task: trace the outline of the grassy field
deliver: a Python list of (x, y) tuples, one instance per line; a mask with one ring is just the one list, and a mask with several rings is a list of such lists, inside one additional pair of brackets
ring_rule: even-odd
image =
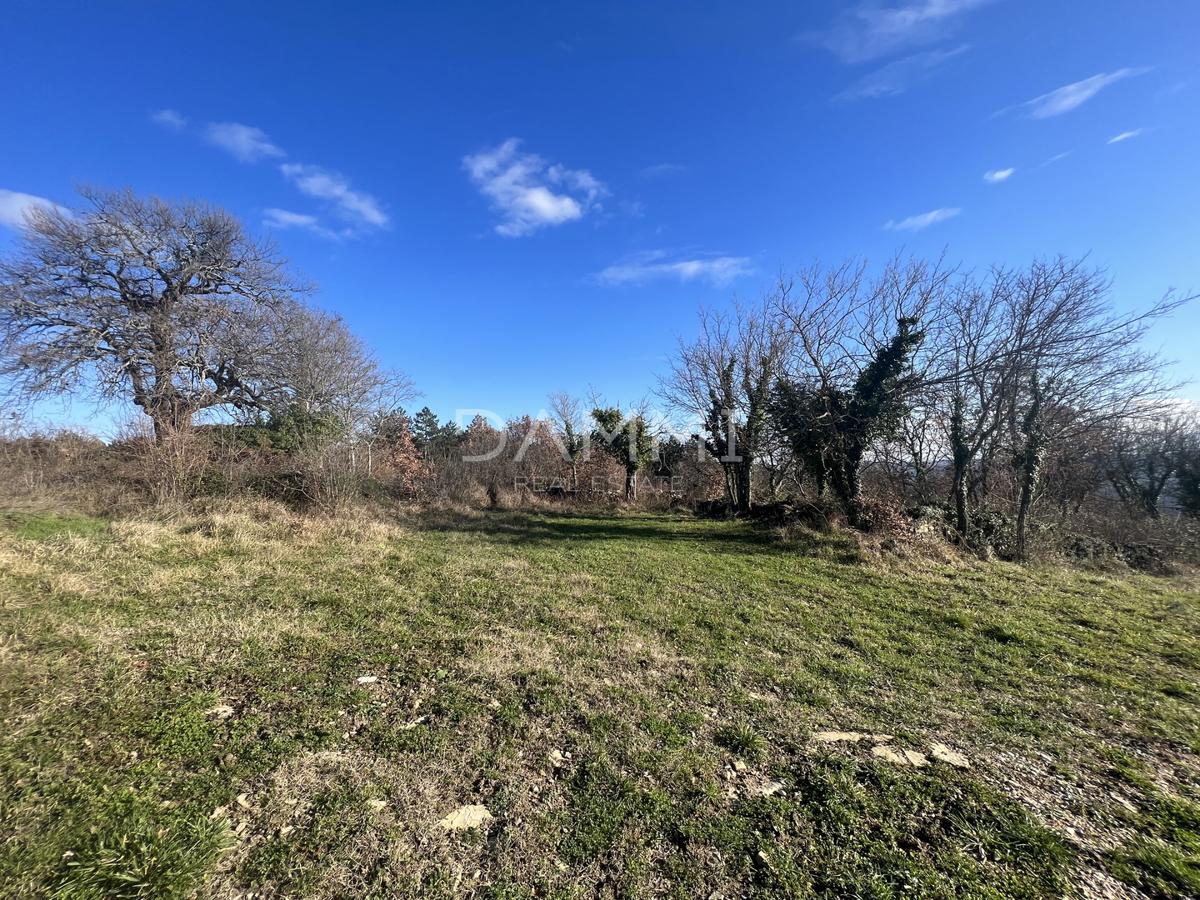
[[(108, 524), (81, 517), (0, 515), (0, 896), (69, 898), (701, 897), (894, 898), (1190, 897), (1200, 895), (1200, 608), (1196, 581), (951, 559), (947, 554), (874, 551), (843, 536), (802, 533), (789, 538), (750, 525), (677, 516), (428, 512), (403, 521), (312, 520), (263, 505)], [(454, 830), (438, 823), (469, 805), (487, 809), (479, 826)]]

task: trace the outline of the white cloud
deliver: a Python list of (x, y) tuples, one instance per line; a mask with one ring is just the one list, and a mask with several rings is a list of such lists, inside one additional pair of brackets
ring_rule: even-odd
[(813, 37), (847, 63), (857, 63), (884, 56), (904, 48), (929, 43), (943, 38), (953, 27), (957, 18), (969, 11), (987, 4), (993, 0), (912, 0), (897, 7), (881, 7), (873, 3), (863, 3), (843, 14), (830, 30)]
[(866, 76), (832, 99), (839, 100), (870, 99), (900, 94), (913, 84), (929, 76), (946, 60), (966, 52), (970, 46), (964, 45), (953, 50), (923, 52), (893, 62)]
[(929, 226), (956, 216), (963, 211), (959, 208), (942, 208), (926, 213), (909, 217), (899, 222), (890, 221), (884, 226), (888, 230), (905, 230), (916, 231), (921, 230)]
[(1145, 129), (1137, 129), (1130, 131), (1124, 132), (1110, 139), (1107, 143), (1112, 144), (1116, 143), (1138, 136), (1143, 133)]
[(269, 208), (263, 211), (266, 217), (264, 224), (283, 228), (300, 227), (310, 228), (318, 224), (319, 220), (314, 216), (296, 213), (276, 208)]
[(325, 239), (336, 240), (353, 235), (349, 232), (338, 233), (321, 225), (319, 219), (315, 216), (297, 213), (277, 208), (266, 208), (264, 212), (264, 226), (284, 230), (295, 228), (306, 230)]
[(151, 121), (166, 128), (177, 132), (182, 130), (187, 124), (187, 119), (175, 110), (165, 109), (156, 112), (151, 115)]
[(209, 123), (205, 133), (205, 138), (208, 142), (225, 150), (242, 162), (253, 163), (265, 158), (286, 156), (285, 151), (270, 142), (266, 134), (257, 128), (236, 123)]
[[(518, 153), (519, 139), (509, 139), (496, 148), (463, 158), (463, 167), (483, 194), (488, 197), (503, 219), (494, 229), (499, 234), (512, 237), (527, 235), (540, 228), (579, 219), (590, 209), (600, 209), (598, 198), (609, 193), (605, 185), (596, 179), (586, 170), (572, 170), (559, 165), (548, 166), (539, 155)], [(552, 187), (565, 192), (556, 194)]]
[(1016, 168), (1009, 168), (1001, 170), (995, 170), (986, 172), (983, 177), (985, 181), (992, 184), (1002, 182), (1006, 180), (1014, 174)]
[(357, 223), (380, 227), (388, 225), (389, 217), (382, 209), (378, 200), (371, 195), (351, 189), (348, 179), (339, 173), (326, 170), (318, 166), (301, 164), (283, 164), (280, 168), (284, 176), (293, 182), (302, 193), (313, 197), (333, 201), (342, 216)]
[(605, 286), (637, 285), (653, 280), (668, 278), (678, 279), (681, 283), (696, 280), (705, 281), (715, 287), (723, 287), (735, 280), (754, 271), (753, 263), (750, 258), (724, 256), (708, 258), (666, 261), (668, 254), (660, 250), (636, 254), (606, 268), (592, 276), (593, 280)]
[(25, 212), (34, 207), (40, 207), (50, 210), (59, 210), (69, 215), (69, 211), (50, 200), (36, 196), (4, 189), (0, 189), (0, 224), (13, 229), (18, 229), (25, 226)]
[(1032, 108), (1031, 117), (1038, 119), (1060, 115), (1075, 109), (1094, 96), (1105, 87), (1124, 78), (1142, 74), (1149, 70), (1124, 68), (1110, 74), (1099, 74), (1075, 83), (1062, 87), (1021, 104)]
[[(378, 199), (369, 194), (352, 189), (349, 180), (342, 174), (314, 165), (284, 162), (279, 168), (283, 176), (290, 181), (305, 195), (332, 202), (338, 214), (356, 226), (384, 227), (390, 222)], [(271, 142), (261, 129), (237, 123), (209, 123), (204, 132), (204, 140), (228, 152), (241, 162), (254, 163), (267, 158), (288, 156), (285, 151)], [(265, 211), (264, 225), (278, 229), (301, 228), (326, 238), (339, 239), (356, 236), (355, 229), (332, 230), (322, 225), (316, 216), (272, 208)], [(151, 117), (154, 122), (179, 131), (188, 123), (185, 117), (173, 110), (161, 110)]]

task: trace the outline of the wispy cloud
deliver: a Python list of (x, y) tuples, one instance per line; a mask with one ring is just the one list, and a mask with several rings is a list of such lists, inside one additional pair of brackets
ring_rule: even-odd
[(1125, 78), (1142, 74), (1150, 70), (1144, 68), (1138, 69), (1124, 68), (1110, 74), (1100, 74), (1060, 88), (1021, 104), (1031, 108), (1031, 118), (1040, 119), (1060, 115), (1075, 109), (1093, 97), (1105, 87)]
[(1002, 182), (1011, 177), (1015, 172), (1015, 168), (1009, 168), (1001, 170), (995, 170), (986, 172), (983, 177), (986, 182), (992, 184)]
[(50, 210), (60, 210), (66, 212), (65, 208), (47, 199), (33, 195), (4, 189), (0, 189), (0, 224), (13, 229), (19, 229), (26, 225), (25, 213), (35, 207), (40, 207)]
[(177, 132), (182, 131), (186, 126), (188, 122), (186, 118), (176, 111), (171, 109), (165, 109), (156, 112), (151, 115), (151, 121), (161, 126)]
[(339, 173), (327, 170), (315, 165), (295, 164), (283, 164), (280, 169), (284, 176), (294, 183), (302, 193), (320, 199), (332, 201), (341, 217), (357, 224), (382, 227), (388, 224), (389, 218), (375, 197), (352, 189), (347, 178)]
[(687, 167), (683, 165), (668, 163), (663, 163), (642, 169), (640, 174), (644, 177), (652, 178), (657, 177), (679, 174), (683, 173), (687, 171)]
[(715, 287), (725, 287), (736, 279), (754, 271), (753, 261), (747, 257), (722, 256), (709, 258), (671, 259), (666, 251), (656, 250), (636, 254), (607, 267), (591, 276), (593, 281), (606, 286), (640, 285), (653, 280), (666, 279), (676, 279), (683, 283), (697, 280), (706, 282)]
[(900, 94), (916, 83), (928, 77), (947, 60), (969, 50), (968, 44), (948, 51), (929, 51), (917, 54), (895, 61), (864, 77), (834, 97), (835, 101), (876, 98)]
[(1127, 131), (1122, 133), (1108, 140), (1107, 144), (1113, 144), (1141, 135), (1145, 129), (1135, 129), (1137, 130)]
[(463, 166), (474, 183), (503, 217), (495, 229), (498, 234), (511, 237), (528, 235), (540, 228), (579, 219), (590, 209), (600, 209), (598, 198), (608, 194), (608, 189), (587, 170), (572, 170), (560, 165), (549, 166), (539, 155), (519, 152), (520, 140), (513, 138), (495, 148), (463, 157)]
[(353, 232), (349, 231), (337, 232), (321, 225), (318, 217), (311, 215), (296, 213), (286, 210), (275, 208), (266, 208), (264, 212), (264, 226), (281, 230), (298, 229), (307, 231), (325, 239), (336, 240), (353, 236)]
[(1050, 158), (1041, 164), (1038, 168), (1043, 168), (1065, 158), (1070, 155), (1072, 151), (1066, 151)]
[(817, 41), (847, 63), (858, 63), (878, 58), (909, 47), (930, 43), (947, 37), (964, 13), (987, 4), (993, 0), (911, 0), (895, 7), (882, 7), (875, 3), (865, 2), (842, 14), (829, 30), (807, 37)]
[[(361, 235), (365, 229), (388, 226), (390, 220), (380, 201), (370, 194), (353, 189), (348, 178), (340, 173), (316, 165), (297, 163), (282, 163), (278, 171), (304, 195), (332, 202), (336, 215), (352, 226), (335, 230), (325, 226), (317, 216), (275, 208), (265, 210), (263, 225), (277, 229), (302, 229), (328, 239), (343, 239)], [(249, 125), (225, 122), (207, 124), (200, 133), (205, 141), (227, 152), (240, 162), (255, 163), (288, 155), (283, 149), (272, 142), (263, 130)], [(161, 110), (150, 116), (153, 122), (176, 131), (181, 131), (188, 126), (188, 119), (175, 110)]]
[(207, 127), (204, 136), (208, 142), (228, 152), (240, 162), (253, 163), (269, 157), (282, 157), (287, 155), (284, 150), (273, 144), (261, 129), (237, 123), (210, 123)]
[(943, 208), (906, 218), (898, 222), (890, 221), (886, 223), (885, 230), (898, 230), (917, 231), (959, 215), (963, 211), (959, 208)]

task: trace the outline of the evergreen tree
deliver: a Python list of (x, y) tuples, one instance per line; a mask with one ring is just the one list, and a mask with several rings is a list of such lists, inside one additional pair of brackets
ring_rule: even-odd
[(463, 432), (454, 422), (440, 423), (438, 416), (427, 406), (417, 413), (411, 424), (412, 437), (417, 448), (427, 459), (438, 458), (447, 458), (456, 452)]
[(441, 428), (438, 416), (426, 405), (416, 415), (412, 423), (412, 436), (418, 450), (425, 455), (429, 456)]

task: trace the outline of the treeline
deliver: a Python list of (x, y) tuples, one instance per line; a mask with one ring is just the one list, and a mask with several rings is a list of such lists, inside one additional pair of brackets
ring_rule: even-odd
[(1101, 270), (1061, 257), (1017, 269), (996, 267), (981, 275), (919, 260), (895, 260), (871, 278), (863, 262), (805, 269), (793, 277), (782, 277), (757, 304), (736, 304), (732, 313), (702, 312), (699, 339), (682, 343), (659, 394), (703, 423), (705, 443), (724, 468), (729, 507), (743, 513), (754, 503), (756, 472), (771, 497), (801, 497), (832, 505), (856, 528), (872, 527), (872, 502), (884, 499), (909, 509), (943, 510), (960, 543), (979, 549), (997, 545), (1010, 555), (1023, 556), (1036, 512), (1040, 525), (1067, 530), (1073, 521), (1132, 512), (1157, 520), (1168, 497), (1178, 511), (1193, 516), (1198, 430), (1187, 405), (1169, 400), (1177, 387), (1166, 362), (1144, 345), (1148, 328), (1192, 298), (1171, 293), (1148, 309), (1123, 313), (1112, 308), (1109, 282)]
[(652, 506), (696, 505), (720, 496), (720, 470), (695, 442), (646, 429), (634, 442), (637, 456), (630, 456), (626, 416), (614, 408), (599, 410), (610, 427), (581, 432), (554, 419), (514, 418), (498, 428), (479, 415), (464, 428), (441, 422), (427, 406), (412, 417), (401, 408), (375, 414), (353, 428), (332, 412), (291, 407), (236, 423), (198, 426), (162, 437), (135, 424), (110, 443), (77, 432), (30, 428), (14, 421), (0, 438), (0, 472), (9, 495), (39, 493), (91, 498), (91, 505), (108, 510), (199, 498), (253, 495), (328, 512), (363, 502), (447, 503), (497, 507), (539, 503), (636, 503)]
[(151, 500), (252, 492), (329, 509), (363, 499), (488, 504), (594, 502), (685, 504), (729, 515), (768, 514), (871, 529), (929, 527), (976, 551), (1026, 556), (1032, 539), (1085, 554), (1146, 540), (1179, 540), (1200, 510), (1200, 433), (1187, 405), (1170, 400), (1177, 387), (1166, 362), (1145, 347), (1146, 331), (1191, 298), (1173, 293), (1139, 312), (1117, 311), (1104, 273), (1083, 261), (1058, 258), (977, 273), (917, 259), (895, 259), (873, 275), (862, 260), (780, 276), (758, 300), (701, 312), (697, 338), (681, 341), (652, 398), (622, 409), (596, 397), (549, 396), (547, 415), (501, 421), (481, 415), (460, 428), (425, 408), (411, 416), (404, 408), (417, 394), (409, 378), (381, 366), (370, 349), (337, 318), (308, 304), (313, 287), (293, 276), (272, 245), (249, 237), (237, 219), (211, 206), (87, 189), (80, 210), (32, 210), (16, 253), (0, 260), (0, 372), (14, 405), (61, 392), (123, 401), (142, 411), (145, 424), (106, 446), (74, 435), (54, 439), (15, 428), (2, 445), (9, 485), (27, 485), (91, 465), (90, 485), (110, 484)]

